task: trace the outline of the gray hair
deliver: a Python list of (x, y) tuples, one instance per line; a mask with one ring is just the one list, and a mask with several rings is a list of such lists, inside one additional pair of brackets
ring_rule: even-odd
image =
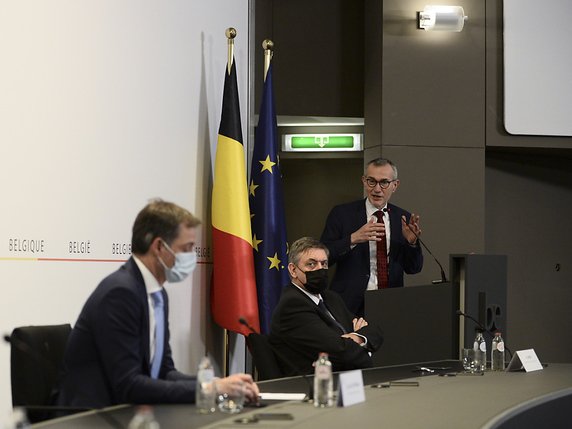
[(379, 157), (372, 160), (368, 162), (366, 166), (364, 176), (367, 171), (367, 168), (371, 165), (378, 167), (381, 166), (390, 165), (393, 170), (394, 175), (393, 180), (396, 180), (398, 177), (398, 173), (396, 165), (390, 160), (388, 159)]
[(289, 249), (289, 263), (294, 263), (292, 264), (297, 265), (300, 259), (302, 254), (311, 249), (323, 249), (329, 258), (329, 251), (325, 244), (314, 238), (310, 237), (302, 237), (294, 242)]

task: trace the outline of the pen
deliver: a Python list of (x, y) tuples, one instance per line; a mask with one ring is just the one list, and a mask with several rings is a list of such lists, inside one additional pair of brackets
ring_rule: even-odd
[(370, 387), (375, 388), (388, 388), (392, 386), (414, 387), (418, 387), (420, 382), (416, 381), (391, 381), (389, 382), (374, 384)]

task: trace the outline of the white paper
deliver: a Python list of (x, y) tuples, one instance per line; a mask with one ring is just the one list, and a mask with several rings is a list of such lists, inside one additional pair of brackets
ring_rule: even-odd
[(339, 396), (338, 405), (345, 407), (353, 405), (358, 403), (365, 402), (365, 392), (363, 382), (362, 370), (354, 370), (341, 373), (339, 376)]
[(265, 400), (302, 400), (306, 398), (306, 393), (278, 393), (264, 392), (260, 392), (260, 399)]

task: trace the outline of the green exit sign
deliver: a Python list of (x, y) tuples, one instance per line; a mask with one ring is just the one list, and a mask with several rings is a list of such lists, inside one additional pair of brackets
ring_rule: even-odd
[(301, 152), (354, 151), (362, 151), (362, 134), (287, 134), (283, 136), (283, 151), (292, 152), (300, 151)]

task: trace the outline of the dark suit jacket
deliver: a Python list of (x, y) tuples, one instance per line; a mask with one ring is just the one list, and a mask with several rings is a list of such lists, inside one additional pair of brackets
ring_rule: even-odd
[[(349, 310), (358, 315), (363, 315), (364, 305), (364, 294), (369, 281), (370, 267), (369, 242), (359, 243), (352, 250), (351, 245), (351, 234), (363, 226), (366, 222), (366, 216), (365, 199), (339, 205), (333, 208), (328, 216), (321, 240), (328, 248), (330, 253), (329, 260), (331, 266), (336, 265), (336, 272), (329, 288), (339, 293), (344, 300)], [(404, 214), (409, 222), (410, 213), (392, 204), (388, 204), (390, 220), (391, 236), (389, 255), (389, 287), (403, 287), (403, 273), (412, 274), (420, 272), (423, 265), (423, 256), (418, 242), (416, 246), (411, 246), (402, 234), (401, 218)]]
[(103, 280), (88, 299), (70, 335), (64, 357), (64, 367), (58, 404), (72, 406), (101, 407), (123, 403), (170, 403), (177, 402), (190, 403), (195, 401), (195, 378), (177, 372), (174, 366), (169, 344), (168, 307), (168, 294), (163, 290), (165, 306), (165, 347), (159, 379), (150, 378), (149, 336), (149, 313), (147, 295), (142, 275), (132, 257), (118, 270)]
[[(306, 295), (295, 286), (291, 284), (284, 288), (279, 302), (273, 313), (269, 338), (270, 343), (273, 347), (284, 372), (289, 375), (307, 374), (313, 372), (312, 363), (317, 359), (320, 352), (327, 352), (332, 363), (334, 371), (339, 371), (372, 367), (372, 360), (367, 351), (375, 351), (381, 346), (383, 339), (381, 330), (378, 326), (370, 325), (361, 329), (357, 332), (368, 339), (367, 347), (362, 347), (350, 339), (340, 337), (343, 333), (335, 324), (331, 317), (325, 313)], [(352, 320), (354, 316), (350, 313), (339, 295), (331, 291), (325, 291), (322, 295), (324, 302), (337, 321), (349, 332), (353, 331)]]

